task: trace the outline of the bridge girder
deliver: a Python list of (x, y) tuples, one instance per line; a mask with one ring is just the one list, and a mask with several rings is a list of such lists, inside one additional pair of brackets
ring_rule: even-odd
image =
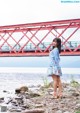
[[(75, 40), (75, 38), (73, 37), (75, 34), (79, 36), (80, 32), (80, 19), (71, 19), (69, 20), (62, 20), (58, 21), (44, 22), (31, 23), (25, 24), (12, 25), (4, 26), (0, 26), (0, 56), (39, 56), (48, 55), (49, 52), (52, 45), (52, 42), (53, 38), (58, 37), (56, 38), (61, 38), (62, 42), (62, 46), (64, 46), (63, 51), (62, 49), (61, 55), (80, 55), (80, 44), (79, 44), (74, 48), (72, 48), (66, 44), (69, 44), (69, 41), (71, 38)], [(29, 48), (27, 50), (27, 47), (29, 43), (33, 43), (32, 44), (34, 47), (34, 51)], [(51, 41), (49, 45), (44, 45), (45, 40), (49, 40)], [(3, 49), (4, 47), (9, 48), (9, 50)], [(18, 50), (17, 51), (16, 47), (19, 46)], [(43, 48), (39, 46), (44, 46), (44, 49), (41, 49)], [(69, 35), (68, 33), (69, 31)]]

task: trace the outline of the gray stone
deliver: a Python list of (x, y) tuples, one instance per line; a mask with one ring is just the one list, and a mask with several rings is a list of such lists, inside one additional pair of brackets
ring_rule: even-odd
[(2, 112), (6, 112), (7, 110), (7, 106), (6, 105), (2, 105), (1, 107), (0, 105), (0, 111)]
[(63, 113), (72, 113), (67, 111), (65, 112)]
[(44, 109), (40, 109), (42, 108), (38, 109), (34, 108), (36, 109), (26, 110), (25, 109), (24, 113), (44, 113)]
[(57, 113), (64, 113), (60, 110), (59, 110), (57, 111), (55, 112)]

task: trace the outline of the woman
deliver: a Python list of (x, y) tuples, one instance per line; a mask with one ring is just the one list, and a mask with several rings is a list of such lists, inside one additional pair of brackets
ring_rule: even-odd
[[(50, 66), (49, 64), (50, 74), (48, 75), (52, 76), (53, 81), (54, 80), (53, 84), (54, 90), (54, 95), (53, 93), (54, 98), (61, 98), (62, 96), (62, 85), (60, 77), (62, 74), (60, 64), (59, 66), (60, 56), (59, 55), (61, 51), (61, 39), (59, 38), (55, 38), (53, 41), (52, 46), (53, 44), (53, 49), (51, 50), (49, 55), (50, 59)], [(58, 92), (57, 90), (58, 87)]]

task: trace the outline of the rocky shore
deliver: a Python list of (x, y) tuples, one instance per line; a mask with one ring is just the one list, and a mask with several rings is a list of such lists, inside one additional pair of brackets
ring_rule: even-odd
[[(18, 113), (16, 112), (25, 113), (80, 113), (80, 84), (77, 82), (74, 81), (69, 84), (67, 83), (63, 83), (63, 98), (54, 99), (53, 96), (53, 84), (52, 82), (48, 84), (44, 84), (44, 86), (38, 85), (39, 86), (34, 86), (26, 87), (28, 86), (23, 86), (19, 88), (15, 89), (15, 92), (14, 97), (10, 97), (4, 98), (6, 97), (0, 97), (0, 107), (1, 111), (0, 112), (4, 112), (11, 113), (11, 112)], [(6, 94), (10, 92), (7, 91), (2, 91)]]

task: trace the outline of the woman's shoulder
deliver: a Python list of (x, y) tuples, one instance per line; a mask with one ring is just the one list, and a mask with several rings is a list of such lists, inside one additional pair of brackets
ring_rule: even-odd
[(56, 47), (51, 51), (56, 52), (58, 52), (58, 48)]
[(59, 53), (58, 48), (55, 48), (50, 51), (50, 55), (54, 55)]

